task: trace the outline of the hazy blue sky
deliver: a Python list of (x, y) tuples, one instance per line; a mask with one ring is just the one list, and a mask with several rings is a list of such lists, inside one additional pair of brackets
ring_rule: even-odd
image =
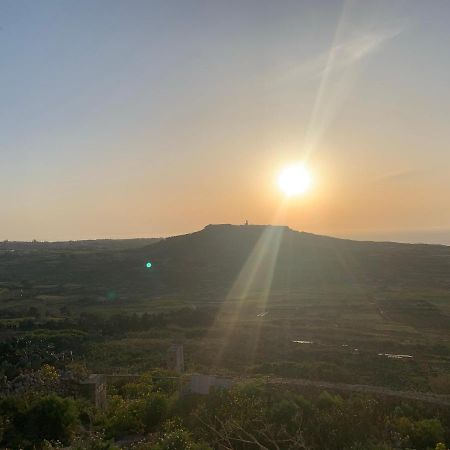
[[(0, 118), (1, 194), (0, 239), (71, 239), (105, 237), (159, 236), (191, 231), (211, 222), (286, 223), (293, 228), (343, 236), (450, 242), (450, 156), (450, 1), (376, 1), (354, 2), (330, 1), (34, 1), (0, 1)], [(286, 201), (275, 184), (280, 168), (297, 160), (303, 160), (315, 179), (311, 191), (304, 196)]]

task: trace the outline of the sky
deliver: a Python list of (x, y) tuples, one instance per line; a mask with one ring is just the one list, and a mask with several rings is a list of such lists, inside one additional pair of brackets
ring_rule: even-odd
[[(449, 1), (271, 1), (259, 0), (195, 1), (1, 0), (0, 5), (0, 240), (57, 240), (103, 238), (156, 237), (191, 232), (211, 223), (242, 223), (285, 224), (296, 230), (360, 239), (450, 243), (450, 52)], [(301, 161), (314, 179), (310, 190), (303, 195), (287, 199), (277, 186), (277, 176), (284, 167)]]

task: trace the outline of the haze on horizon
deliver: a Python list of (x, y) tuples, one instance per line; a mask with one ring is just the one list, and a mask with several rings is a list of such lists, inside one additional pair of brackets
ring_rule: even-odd
[[(0, 5), (0, 53), (2, 57), (0, 117), (1, 194), (0, 239), (21, 240), (55, 240), (120, 237), (155, 237), (191, 232), (209, 223), (274, 223), (309, 232), (355, 238), (450, 244), (450, 179), (447, 172), (450, 165), (450, 55), (448, 51), (450, 3), (411, 1), (326, 1), (231, 1), (223, 2), (185, 1), (3, 1)], [(302, 161), (314, 177), (311, 190), (287, 200), (277, 186), (277, 176), (285, 166)]]

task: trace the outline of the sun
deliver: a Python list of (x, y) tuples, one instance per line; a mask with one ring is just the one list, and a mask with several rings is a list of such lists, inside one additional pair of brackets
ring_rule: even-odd
[(303, 194), (309, 190), (311, 186), (312, 182), (312, 178), (309, 172), (303, 164), (294, 164), (284, 168), (279, 175), (278, 180), (278, 184), (281, 190), (286, 196), (290, 197), (299, 195)]

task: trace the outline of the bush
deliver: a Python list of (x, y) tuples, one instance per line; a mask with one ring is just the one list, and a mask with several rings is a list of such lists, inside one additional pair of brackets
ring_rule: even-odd
[(438, 419), (422, 419), (424, 420), (417, 421), (414, 425), (414, 429), (411, 438), (413, 445), (418, 448), (424, 448), (435, 447), (437, 443), (444, 441), (444, 435), (445, 431), (441, 423)]
[(64, 444), (68, 444), (73, 436), (78, 424), (78, 414), (75, 402), (70, 399), (64, 399), (53, 394), (37, 400), (26, 413), (19, 418), (18, 423), (24, 434), (31, 442), (41, 442), (45, 440), (52, 441), (59, 441)]
[(163, 435), (158, 443), (153, 448), (153, 450), (211, 450), (211, 447), (204, 443), (195, 443), (190, 433), (179, 425), (169, 424), (169, 430), (165, 433)]
[(144, 428), (141, 417), (142, 409), (142, 400), (134, 400), (126, 401), (118, 396), (113, 396), (110, 400), (106, 420), (105, 427), (108, 437), (119, 437), (128, 434), (138, 434), (143, 432)]
[(54, 442), (58, 441), (64, 444), (69, 444), (79, 424), (77, 403), (73, 400), (61, 398), (55, 394), (40, 396), (32, 399), (21, 397), (11, 397), (3, 400), (0, 404), (0, 410), (3, 424), (2, 443), (7, 447), (19, 448), (28, 447), (41, 447), (45, 441)]
[(142, 412), (142, 420), (146, 431), (154, 431), (156, 427), (162, 423), (166, 419), (168, 412), (169, 408), (169, 404), (168, 399), (164, 394), (160, 393), (153, 393), (144, 400), (143, 399)]

